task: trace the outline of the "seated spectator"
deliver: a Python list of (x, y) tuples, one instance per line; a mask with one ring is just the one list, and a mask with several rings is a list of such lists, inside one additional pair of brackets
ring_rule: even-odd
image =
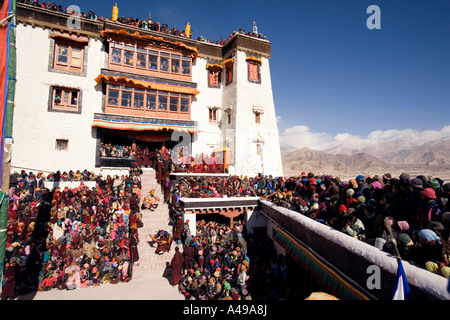
[[(40, 290), (65, 289), (71, 290), (92, 285), (100, 285), (107, 282), (129, 281), (132, 275), (129, 266), (131, 254), (131, 244), (128, 234), (132, 229), (132, 225), (125, 222), (132, 219), (137, 226), (139, 220), (127, 218), (128, 216), (137, 217), (139, 208), (135, 203), (135, 195), (133, 191), (138, 187), (139, 179), (129, 180), (130, 187), (124, 186), (125, 179), (120, 186), (120, 191), (114, 191), (101, 175), (96, 175), (85, 170), (68, 171), (49, 174), (46, 178), (53, 181), (81, 181), (78, 189), (65, 187), (62, 191), (58, 189), (35, 188), (37, 192), (31, 193), (23, 189), (25, 181), (28, 188), (35, 175), (30, 172), (31, 180), (25, 172), (12, 178), (10, 205), (8, 211), (8, 228), (7, 251), (4, 261), (12, 261), (17, 258), (23, 262), (22, 256), (26, 251), (28, 262), (41, 268), (25, 268), (25, 264), (18, 269), (18, 275), (15, 286), (18, 294), (24, 294), (30, 291)], [(97, 182), (96, 187), (90, 190), (83, 183), (84, 179), (91, 179)], [(36, 195), (49, 204), (45, 207), (37, 206)], [(139, 175), (139, 172), (130, 169), (130, 174)], [(38, 172), (39, 179), (44, 179), (42, 173)], [(118, 210), (123, 206), (124, 210)]]
[(437, 233), (440, 237), (440, 241), (442, 245), (442, 253), (439, 259), (432, 261), (427, 261), (425, 264), (426, 269), (431, 272), (441, 275), (448, 279), (450, 274), (449, 258), (450, 250), (450, 229), (445, 229), (442, 225), (442, 228), (438, 228), (435, 233)]
[(418, 232), (418, 236), (419, 242), (415, 244), (415, 248), (412, 253), (411, 258), (412, 262), (416, 263), (423, 268), (426, 268), (426, 263), (429, 261), (435, 262), (443, 258), (441, 257), (442, 251), (442, 245), (440, 242), (440, 237), (437, 236), (436, 233), (429, 229), (423, 229)]
[(366, 237), (365, 232), (365, 228), (363, 223), (357, 217), (353, 215), (350, 215), (346, 217), (346, 221), (342, 231), (343, 232), (351, 236), (356, 239), (363, 240), (365, 240)]
[[(410, 254), (411, 256), (410, 250), (413, 250), (414, 246), (414, 244), (410, 237), (407, 233), (402, 233), (398, 235), (397, 241), (397, 245), (401, 259), (407, 261), (411, 260)], [(390, 253), (394, 254), (394, 251)]]

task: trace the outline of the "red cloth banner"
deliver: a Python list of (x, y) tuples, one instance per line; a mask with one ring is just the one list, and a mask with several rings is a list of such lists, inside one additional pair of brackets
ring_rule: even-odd
[[(10, 45), (7, 42), (8, 28), (10, 24), (6, 23), (2, 27), (0, 24), (0, 96), (1, 100), (0, 107), (0, 116), (1, 132), (3, 132), (3, 120), (5, 115), (6, 107), (6, 103), (7, 103), (5, 95), (6, 91), (6, 86), (8, 79), (6, 79), (7, 61), (7, 47)], [(5, 0), (2, 7), (0, 11), (0, 21), (4, 19), (8, 16), (9, 0)]]

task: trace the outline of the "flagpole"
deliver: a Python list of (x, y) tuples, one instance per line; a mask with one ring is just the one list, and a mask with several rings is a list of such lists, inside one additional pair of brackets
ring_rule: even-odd
[(397, 269), (397, 273), (396, 288), (394, 291), (393, 300), (406, 300), (410, 299), (410, 290), (409, 286), (403, 266), (402, 261), (397, 245), (397, 240), (393, 237), (392, 230), (390, 221), (387, 217), (384, 219), (384, 223), (389, 232), (389, 236), (390, 240), (393, 244), (395, 249), (397, 264), (398, 265)]
[(17, 0), (10, 0), (9, 8), (10, 20), (8, 24), (9, 32), (8, 36), (9, 42), (7, 45), (9, 50), (8, 55), (8, 65), (6, 66), (8, 70), (7, 86), (6, 110), (4, 115), (1, 148), (2, 146), (1, 154), (2, 163), (1, 178), (1, 190), (5, 192), (9, 191), (9, 185), (11, 165), (11, 157), (13, 138), (12, 139), (13, 122), (14, 106), (16, 82), (16, 36), (17, 14)]
[(395, 238), (393, 237), (392, 230), (390, 222), (390, 221), (387, 217), (384, 219), (384, 223), (389, 232), (389, 238), (392, 243), (393, 243), (395, 250), (396, 255), (398, 259), (402, 259), (401, 258), (397, 245), (397, 242)]

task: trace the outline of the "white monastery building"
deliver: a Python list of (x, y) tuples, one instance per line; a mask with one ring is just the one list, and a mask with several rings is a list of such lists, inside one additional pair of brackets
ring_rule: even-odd
[(163, 144), (169, 148), (187, 144), (192, 155), (209, 154), (218, 149), (228, 150), (230, 167), (235, 174), (252, 176), (259, 173), (278, 176), (283, 174), (270, 71), (271, 44), (268, 40), (237, 33), (223, 45), (219, 45), (144, 29), (112, 21), (102, 22), (79, 18), (79, 28), (68, 27), (69, 15), (18, 3), (17, 50), (17, 80), (13, 128), (12, 171), (22, 170), (51, 172), (88, 169), (97, 172), (103, 167), (126, 164), (109, 162), (100, 155), (100, 145), (107, 142), (116, 145), (142, 145), (159, 150)]

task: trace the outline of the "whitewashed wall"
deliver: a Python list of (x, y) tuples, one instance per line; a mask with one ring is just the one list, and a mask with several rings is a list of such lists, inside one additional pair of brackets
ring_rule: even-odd
[[(92, 170), (95, 165), (96, 143), (96, 131), (91, 129), (94, 112), (101, 112), (102, 95), (101, 86), (96, 85), (94, 79), (100, 73), (100, 69), (105, 66), (105, 54), (102, 50), (102, 45), (100, 41), (90, 39), (88, 45), (84, 48), (87, 53), (87, 76), (80, 76), (58, 73), (49, 71), (49, 59), (51, 48), (49, 35), (50, 31), (20, 24), (17, 27), (17, 81), (13, 127), (13, 135), (14, 141), (12, 155), (12, 167), (48, 171), (61, 170)], [(82, 92), (82, 110), (81, 114), (54, 112), (48, 112), (50, 87), (55, 85), (72, 88), (79, 88)], [(69, 139), (68, 151), (55, 151), (56, 139)]]
[[(231, 158), (235, 165), (237, 175), (244, 175), (253, 176), (260, 172), (277, 176), (282, 175), (282, 167), (277, 124), (271, 82), (269, 60), (264, 58), (260, 69), (261, 83), (253, 83), (248, 80), (247, 54), (242, 51), (236, 51), (234, 55), (234, 78), (232, 84), (226, 85), (224, 79), (224, 72), (222, 72), (222, 79), (220, 88), (208, 88), (208, 72), (206, 68), (209, 59), (199, 57), (193, 67), (193, 82), (197, 83), (197, 87), (200, 93), (192, 103), (191, 114), (191, 119), (198, 122), (200, 132), (193, 146), (193, 154), (202, 153), (208, 153), (213, 147), (229, 147), (232, 153)], [(209, 107), (218, 107), (218, 123), (214, 125), (209, 124)], [(263, 107), (265, 113), (261, 115), (261, 124), (255, 124), (255, 115), (253, 111), (253, 106)], [(257, 153), (257, 146), (255, 142), (258, 137), (264, 142), (262, 159)], [(231, 109), (231, 123), (228, 124), (226, 109)]]
[[(254, 175), (259, 172), (278, 176), (282, 174), (282, 167), (274, 102), (273, 98), (269, 64), (269, 60), (263, 57), (261, 67), (260, 66), (261, 83), (255, 83), (248, 81), (248, 64), (246, 60), (247, 56), (245, 52), (237, 51), (235, 56), (236, 106), (236, 170), (238, 174), (249, 175)], [(260, 118), (260, 124), (256, 124), (253, 108), (255, 106), (262, 107), (264, 111)], [(262, 161), (257, 152), (257, 146), (255, 141), (259, 139), (264, 141)]]
[(193, 65), (192, 74), (192, 81), (197, 83), (197, 88), (200, 93), (193, 100), (191, 107), (191, 119), (198, 122), (198, 128), (200, 131), (193, 146), (192, 152), (193, 154), (210, 153), (214, 148), (222, 146), (222, 136), (221, 131), (218, 125), (209, 124), (209, 107), (219, 107), (218, 112), (219, 120), (221, 119), (222, 101), (222, 87), (218, 88), (212, 88), (208, 87), (208, 71), (206, 68), (208, 62), (207, 58), (198, 57)]

